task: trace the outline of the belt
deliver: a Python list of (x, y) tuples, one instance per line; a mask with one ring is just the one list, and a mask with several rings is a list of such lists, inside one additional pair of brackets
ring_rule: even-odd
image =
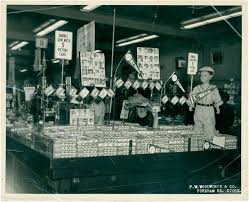
[(197, 103), (197, 105), (209, 107), (213, 107), (213, 104), (205, 104)]

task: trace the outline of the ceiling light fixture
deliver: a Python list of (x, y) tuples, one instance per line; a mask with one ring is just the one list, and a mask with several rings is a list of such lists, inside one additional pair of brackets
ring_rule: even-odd
[(9, 46), (10, 48), (14, 46), (19, 43), (19, 41), (16, 41), (12, 42)]
[(150, 35), (142, 38), (137, 39), (122, 43), (116, 45), (117, 47), (121, 47), (126, 46), (128, 45), (137, 43), (153, 39), (160, 37), (157, 35)]
[(40, 31), (42, 29), (50, 25), (56, 21), (55, 19), (51, 19), (47, 21), (39, 26), (32, 31), (35, 33), (36, 33)]
[(29, 70), (25, 69), (21, 69), (23, 70), (20, 70), (20, 72), (27, 72)]
[(95, 50), (94, 53), (99, 53), (103, 51), (100, 50)]
[(181, 28), (184, 29), (191, 29), (197, 27), (203, 26), (209, 24), (232, 18), (237, 17), (242, 15), (242, 12), (240, 7), (235, 7), (237, 8), (230, 9), (219, 13), (215, 13), (197, 18), (182, 22), (181, 24)]
[(102, 5), (98, 5), (94, 4), (92, 5), (88, 5), (81, 8), (80, 10), (85, 12), (89, 12), (101, 6)]
[(21, 42), (11, 48), (11, 50), (17, 50), (27, 45), (29, 42), (24, 41), (22, 42)]
[(52, 63), (59, 63), (61, 61), (58, 59), (52, 59), (52, 61), (51, 59)]
[(148, 36), (148, 34), (142, 33), (144, 34), (140, 34), (130, 37), (126, 38), (116, 41), (116, 45), (117, 44), (129, 41), (137, 39), (143, 37)]
[(63, 20), (59, 20), (61, 21), (58, 21), (52, 25), (37, 33), (36, 36), (42, 36), (46, 35), (51, 32), (68, 23), (68, 21)]

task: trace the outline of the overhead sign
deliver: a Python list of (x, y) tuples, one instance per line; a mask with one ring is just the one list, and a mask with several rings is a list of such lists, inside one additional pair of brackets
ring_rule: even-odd
[(189, 53), (188, 56), (188, 63), (187, 74), (191, 75), (195, 75), (197, 73), (198, 63), (198, 54), (194, 53)]
[(36, 48), (41, 48), (46, 49), (48, 45), (48, 39), (46, 38), (37, 37), (36, 40)]
[(55, 57), (56, 59), (60, 59), (71, 60), (72, 58), (72, 32), (64, 31), (55, 31)]

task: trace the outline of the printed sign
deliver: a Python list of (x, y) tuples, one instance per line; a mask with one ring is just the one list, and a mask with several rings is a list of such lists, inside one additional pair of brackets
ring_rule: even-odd
[(189, 53), (188, 56), (188, 63), (187, 74), (191, 75), (195, 75), (197, 73), (198, 63), (198, 54), (194, 53)]
[(32, 98), (35, 90), (35, 87), (24, 87), (25, 97), (25, 101), (31, 101)]
[(105, 57), (103, 53), (85, 52), (81, 52), (81, 56), (80, 60), (81, 64), (81, 81), (83, 86), (90, 86), (94, 85), (97, 87), (106, 87), (105, 67)]
[(72, 97), (74, 97), (76, 95), (77, 91), (78, 91), (75, 87), (71, 86), (69, 91), (69, 95)]
[(61, 86), (56, 90), (56, 93), (55, 91), (56, 96), (61, 97), (64, 93), (65, 89)]
[(71, 60), (72, 58), (72, 32), (62, 31), (55, 31), (55, 57), (56, 59), (60, 59)]
[(174, 96), (171, 101), (171, 102), (174, 106), (179, 100), (180, 99), (176, 96)]
[(96, 98), (98, 96), (99, 92), (100, 91), (96, 88), (94, 88), (91, 93), (90, 95), (94, 98)]
[(70, 109), (70, 125), (93, 125), (94, 123), (94, 110), (92, 109)]
[(85, 96), (86, 98), (89, 93), (89, 90), (87, 88), (83, 88), (80, 92), (79, 94), (84, 100)]
[(167, 95), (164, 95), (161, 101), (163, 104), (167, 103), (169, 99)]
[[(159, 49), (157, 48), (151, 48), (141, 47), (137, 47), (137, 59), (138, 67), (141, 71), (143, 74), (143, 79), (147, 79), (158, 80), (160, 79), (160, 74), (159, 55)], [(142, 78), (138, 76), (139, 80), (140, 79)]]
[(71, 85), (71, 77), (65, 77), (65, 84), (67, 85)]
[(108, 94), (107, 90), (103, 88), (100, 92), (98, 96), (102, 99), (104, 99), (107, 95)]
[(36, 40), (36, 48), (41, 48), (46, 49), (48, 45), (48, 39), (46, 38), (37, 37)]
[(118, 88), (120, 88), (124, 83), (124, 82), (121, 78), (119, 79), (115, 82), (115, 86)]

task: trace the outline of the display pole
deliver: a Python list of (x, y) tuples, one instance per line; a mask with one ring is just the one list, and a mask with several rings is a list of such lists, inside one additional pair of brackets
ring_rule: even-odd
[(193, 84), (193, 75), (191, 75), (191, 81), (190, 92), (192, 92)]
[[(114, 53), (114, 49), (115, 33), (115, 21), (116, 13), (116, 9), (114, 9), (113, 12), (113, 26), (112, 41), (112, 51), (111, 66), (111, 71), (110, 84), (110, 88), (113, 89), (113, 69)], [(108, 124), (110, 124), (111, 115), (112, 107), (112, 103), (113, 99), (112, 101), (113, 97), (112, 99), (111, 97), (109, 110)]]
[[(42, 72), (43, 70), (42, 77), (42, 102), (43, 116), (43, 126), (45, 122), (45, 105), (44, 102), (45, 104), (44, 99), (44, 94), (45, 82), (44, 84), (45, 78), (44, 80), (45, 76), (45, 68), (43, 63), (42, 68)], [(45, 57), (45, 50), (44, 52), (44, 59)]]
[(61, 85), (63, 85), (63, 80), (64, 66), (64, 59), (62, 59), (62, 64), (61, 77)]

